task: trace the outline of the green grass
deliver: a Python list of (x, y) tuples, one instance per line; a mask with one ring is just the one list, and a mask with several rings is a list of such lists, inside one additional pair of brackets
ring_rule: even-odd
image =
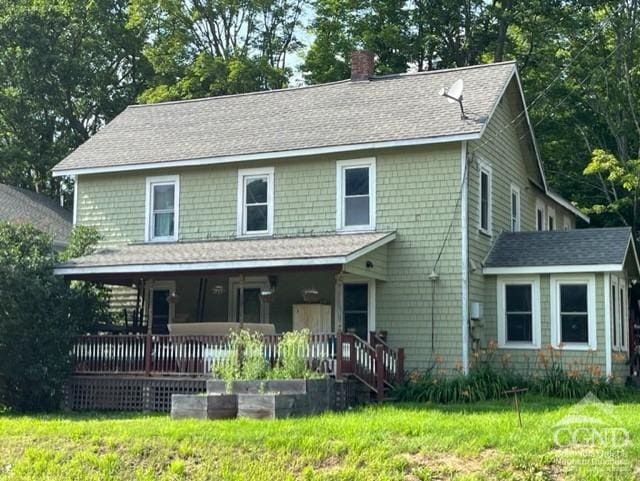
[(640, 474), (640, 405), (629, 399), (615, 405), (614, 415), (630, 433), (630, 443), (616, 450), (601, 446), (574, 446), (559, 448), (554, 444), (553, 426), (570, 411), (572, 403), (526, 398), (523, 411), (524, 427), (520, 429), (511, 404), (505, 401), (452, 406), (396, 405), (372, 406), (348, 412), (301, 419), (270, 421), (235, 420), (229, 421), (170, 421), (166, 416), (121, 414), (65, 414), (42, 416), (0, 416), (0, 480), (286, 480), (364, 480), (521, 479), (534, 480), (557, 479), (636, 479)]

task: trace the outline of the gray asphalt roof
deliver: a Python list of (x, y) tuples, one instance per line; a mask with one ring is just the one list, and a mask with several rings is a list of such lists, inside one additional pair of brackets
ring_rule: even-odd
[(94, 268), (130, 266), (173, 265), (251, 261), (268, 261), (298, 259), (309, 260), (338, 257), (345, 257), (379, 241), (395, 239), (394, 233), (371, 232), (373, 233), (343, 234), (313, 236), (192, 242), (132, 244), (120, 247), (101, 249), (90, 255), (70, 260), (56, 266), (57, 273), (61, 273), (59, 269), (78, 269), (89, 270)]
[[(461, 134), (478, 134), (515, 70), (513, 61), (457, 69), (379, 77), (366, 81), (345, 81), (313, 86), (239, 95), (129, 107), (56, 166), (54, 172), (84, 169), (256, 154), (377, 142), (423, 139)], [(458, 104), (447, 102), (438, 92), (458, 79), (464, 80), (464, 106), (470, 120), (461, 120)]]
[(622, 264), (631, 238), (631, 228), (625, 227), (618, 228), (596, 228), (561, 231), (519, 232), (505, 232), (499, 235), (485, 262), (485, 268), (502, 267), (548, 266)]
[(40, 230), (51, 235), (57, 243), (66, 243), (73, 226), (72, 223), (73, 213), (59, 206), (57, 202), (47, 196), (28, 190), (0, 183), (0, 220), (24, 223), (30, 223)]

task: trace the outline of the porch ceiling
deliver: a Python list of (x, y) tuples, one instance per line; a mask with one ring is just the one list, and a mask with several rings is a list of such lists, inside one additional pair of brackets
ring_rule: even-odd
[(115, 248), (103, 248), (90, 255), (74, 259), (58, 265), (54, 270), (55, 274), (69, 277), (90, 275), (133, 274), (243, 269), (253, 269), (300, 266), (323, 266), (347, 264), (395, 239), (395, 232), (372, 232), (368, 233), (338, 234), (312, 236), (192, 242), (133, 244)]

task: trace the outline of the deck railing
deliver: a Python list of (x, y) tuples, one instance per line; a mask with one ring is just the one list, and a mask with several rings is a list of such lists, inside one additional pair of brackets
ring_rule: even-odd
[[(227, 335), (206, 336), (136, 335), (84, 335), (77, 338), (72, 351), (74, 375), (93, 375), (202, 376), (209, 375), (218, 363), (223, 361), (232, 352)], [(313, 334), (303, 354), (312, 369), (333, 374), (337, 377), (352, 375), (368, 386), (379, 395), (384, 392), (384, 386), (394, 384), (402, 379), (403, 363), (403, 350), (394, 350), (382, 342), (371, 344), (352, 333), (325, 334)], [(281, 335), (266, 335), (263, 342), (264, 356), (273, 366), (280, 356), (280, 345)]]

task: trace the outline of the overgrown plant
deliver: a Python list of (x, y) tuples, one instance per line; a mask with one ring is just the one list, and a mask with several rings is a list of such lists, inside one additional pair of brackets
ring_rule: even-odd
[(214, 369), (214, 375), (222, 379), (228, 384), (235, 380), (253, 380), (266, 379), (270, 368), (264, 356), (264, 342), (263, 337), (260, 333), (243, 330), (235, 332), (231, 332), (229, 336), (228, 352), (225, 358), (218, 363)]
[(278, 348), (278, 363), (273, 370), (272, 374), (274, 378), (287, 379), (296, 379), (307, 378), (313, 373), (307, 367), (307, 353), (310, 341), (310, 332), (307, 328), (299, 331), (293, 331), (285, 333), (279, 343)]
[(214, 366), (213, 373), (214, 377), (224, 380), (229, 388), (232, 382), (238, 380), (293, 379), (307, 379), (313, 377), (316, 373), (308, 368), (306, 360), (310, 339), (310, 332), (305, 329), (300, 331), (288, 332), (283, 335), (278, 345), (278, 358), (275, 365), (271, 366), (265, 357), (264, 338), (261, 334), (244, 330), (230, 333), (227, 355)]

